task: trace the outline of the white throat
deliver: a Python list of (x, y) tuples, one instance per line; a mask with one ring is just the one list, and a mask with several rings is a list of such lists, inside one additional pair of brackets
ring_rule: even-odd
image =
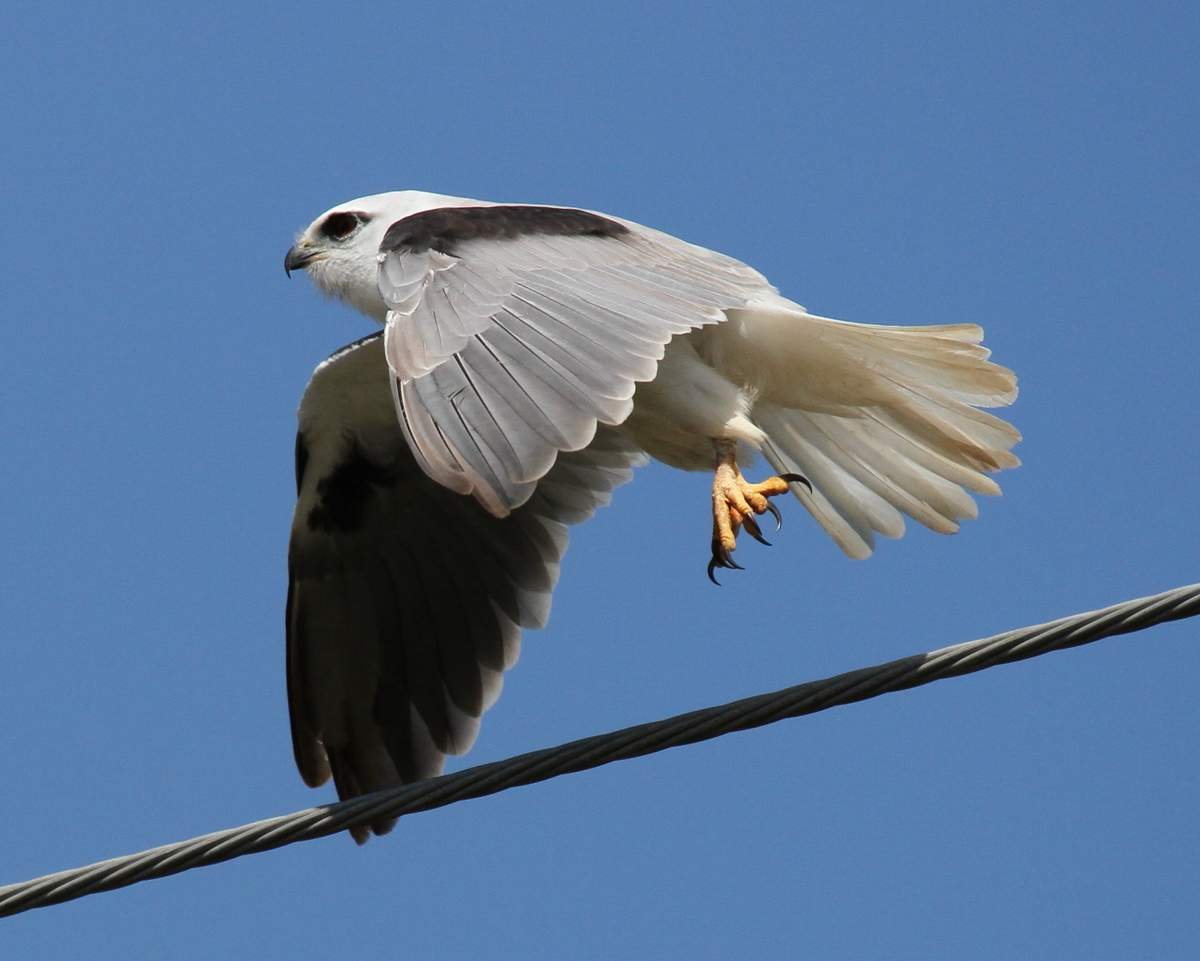
[(308, 267), (307, 272), (314, 285), (325, 294), (343, 301), (381, 324), (386, 321), (387, 307), (378, 289), (377, 276), (377, 255), (371, 250), (357, 256), (330, 257), (316, 261)]

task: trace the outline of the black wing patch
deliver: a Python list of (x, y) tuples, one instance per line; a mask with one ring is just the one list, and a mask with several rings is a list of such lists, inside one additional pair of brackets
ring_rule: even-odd
[(616, 237), (629, 233), (629, 228), (618, 222), (599, 215), (578, 209), (540, 206), (499, 205), (495, 206), (437, 208), (408, 216), (391, 225), (385, 235), (380, 247), (380, 253), (403, 252), (421, 253), (432, 250), (453, 256), (457, 243), (476, 239), (510, 239), (531, 235)]
[[(320, 479), (316, 486), (318, 501), (308, 512), (307, 523), (310, 530), (328, 533), (351, 533), (361, 528), (369, 507), (373, 488), (385, 488), (395, 482), (396, 472), (372, 462), (355, 443), (347, 452), (344, 459), (328, 474)], [(303, 449), (303, 434), (297, 436), (298, 450)]]

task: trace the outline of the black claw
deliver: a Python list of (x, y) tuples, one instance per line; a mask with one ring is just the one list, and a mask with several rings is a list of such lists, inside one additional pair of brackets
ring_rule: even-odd
[(768, 546), (772, 546), (770, 542), (762, 535), (761, 530), (753, 517), (747, 516), (743, 521), (743, 527), (750, 536), (760, 543)]
[(714, 569), (718, 566), (715, 557), (707, 564), (707, 575), (711, 582), (718, 587), (723, 585), (714, 577)]
[(714, 576), (714, 569), (719, 568), (738, 570), (745, 570), (732, 557), (730, 553), (722, 547), (718, 541), (714, 540), (712, 547), (712, 557), (707, 568), (707, 575), (714, 584), (721, 586)]
[(776, 523), (776, 532), (780, 531), (782, 527), (782, 516), (780, 511), (769, 499), (767, 502), (767, 510), (771, 513)]
[(813, 493), (813, 487), (810, 481), (803, 475), (796, 473), (785, 473), (778, 476), (789, 483), (799, 483), (806, 487), (810, 494)]

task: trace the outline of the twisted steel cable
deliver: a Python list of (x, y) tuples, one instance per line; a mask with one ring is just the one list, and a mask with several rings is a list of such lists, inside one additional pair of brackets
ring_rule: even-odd
[(1126, 633), (1200, 614), (1200, 583), (1158, 594), (959, 644), (712, 707), (587, 738), (349, 800), (281, 816), (6, 886), (0, 888), (0, 917), (7, 916), (305, 840), (319, 838), (386, 817), (411, 814), (682, 745), (694, 743), (847, 704)]

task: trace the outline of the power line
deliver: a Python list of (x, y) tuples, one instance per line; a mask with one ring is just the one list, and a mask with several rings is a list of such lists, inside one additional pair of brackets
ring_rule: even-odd
[(383, 818), (411, 814), (682, 745), (694, 743), (847, 704), (1067, 648), (1200, 614), (1200, 583), (1158, 594), (948, 647), (721, 705), (595, 736), (346, 801), (281, 816), (18, 883), (0, 888), (0, 917), (7, 916), (305, 840), (311, 840)]

